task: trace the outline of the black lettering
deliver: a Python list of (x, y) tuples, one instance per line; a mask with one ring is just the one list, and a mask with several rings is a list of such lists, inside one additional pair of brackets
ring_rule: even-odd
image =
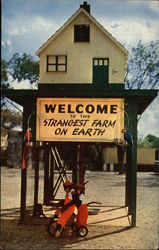
[(56, 126), (57, 120), (51, 119), (50, 118), (51, 121), (49, 125), (50, 126)]
[(73, 123), (74, 125), (74, 120), (69, 120), (68, 125), (68, 126), (72, 126)]
[(77, 128), (75, 128), (72, 133), (72, 135), (78, 135), (78, 133), (79, 129)]
[(102, 124), (101, 120), (95, 120), (92, 122), (92, 126), (97, 126), (95, 127), (99, 126), (102, 126)]
[(52, 114), (53, 113), (54, 113), (56, 106), (56, 104), (52, 105), (51, 103), (48, 107), (48, 104), (45, 104), (45, 109), (46, 113), (49, 113), (50, 110)]
[(62, 129), (61, 132), (60, 136), (61, 135), (66, 135), (66, 134), (68, 130), (69, 129)]
[(63, 104), (59, 104), (58, 108), (58, 112), (61, 113), (65, 113), (65, 105)]
[(107, 105), (103, 105), (103, 107), (100, 106), (102, 105), (97, 105), (97, 113), (107, 113), (107, 107), (108, 109)]
[(76, 107), (76, 112), (79, 113), (83, 113), (83, 110), (80, 110), (80, 107), (83, 107), (83, 104), (78, 104)]
[(71, 110), (71, 104), (68, 104), (68, 113), (73, 113), (75, 112)]
[(61, 128), (57, 128), (55, 131), (55, 135), (59, 135), (61, 132)]
[(44, 126), (47, 126), (48, 122), (46, 118), (44, 121)]
[(103, 126), (108, 127), (108, 123), (109, 121), (108, 120), (104, 120), (102, 127), (105, 127)]
[(58, 125), (63, 126), (63, 124), (62, 120), (60, 120), (57, 122), (57, 126), (60, 126)]
[(117, 112), (117, 105), (110, 105), (110, 113), (112, 114), (116, 114)]
[(58, 128), (55, 130), (55, 135), (66, 135), (68, 129), (64, 129)]
[(85, 133), (84, 129), (81, 129), (78, 134), (79, 136), (80, 134), (85, 135)]
[(86, 124), (89, 120), (82, 120), (81, 122), (83, 123), (81, 125), (85, 126)]
[(88, 133), (89, 136), (93, 136), (91, 135), (92, 129), (90, 128), (88, 129), (87, 130), (85, 134), (86, 136)]
[(109, 125), (110, 126), (114, 127), (116, 123), (116, 120), (113, 121), (113, 123), (111, 119)]
[(47, 126), (51, 126), (52, 122), (54, 122), (54, 119), (48, 119), (48, 121)]
[(90, 104), (86, 106), (86, 112), (89, 113), (93, 113), (95, 109), (96, 108), (92, 105)]
[(97, 135), (96, 134), (99, 129), (95, 128), (94, 131), (93, 135)]
[(64, 120), (63, 122), (63, 126), (67, 126), (68, 124), (68, 120)]
[(105, 131), (105, 129), (103, 130), (100, 129), (98, 132), (98, 135), (103, 135)]

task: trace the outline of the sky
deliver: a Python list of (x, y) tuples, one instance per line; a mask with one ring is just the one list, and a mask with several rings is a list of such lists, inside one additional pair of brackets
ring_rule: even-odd
[[(16, 51), (21, 55), (24, 52), (31, 55), (37, 60), (36, 52), (44, 42), (62, 26), (78, 9), (83, 2), (80, 0), (7, 0), (1, 0), (2, 4), (1, 11), (2, 15), (1, 20), (2, 20), (1, 29), (1, 55), (2, 59), (9, 60)], [(129, 51), (131, 47), (136, 45), (138, 41), (147, 42), (159, 40), (159, 31), (158, 27), (159, 23), (159, 0), (90, 0), (86, 2), (91, 5), (91, 15), (100, 23)], [(147, 109), (140, 118), (138, 126), (139, 135), (145, 136), (150, 133), (159, 136), (159, 96)], [(23, 82), (23, 88), (29, 88), (31, 87), (28, 81)], [(22, 88), (20, 84), (14, 81), (14, 88)]]

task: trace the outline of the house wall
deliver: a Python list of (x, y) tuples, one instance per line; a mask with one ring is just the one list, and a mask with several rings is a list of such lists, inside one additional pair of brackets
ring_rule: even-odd
[[(106, 163), (109, 163), (118, 164), (117, 149), (117, 147), (111, 148), (108, 147), (104, 149), (103, 152), (103, 157)], [(126, 163), (126, 157), (124, 157), (124, 163)]]
[(154, 148), (139, 148), (137, 152), (138, 152), (138, 164), (154, 164), (155, 158), (155, 153), (156, 149)]
[[(96, 57), (109, 58), (109, 83), (124, 83), (124, 78), (126, 63), (126, 58), (124, 52), (101, 31), (84, 13), (80, 13), (58, 36), (40, 53), (40, 79), (39, 83), (92, 83), (93, 65), (93, 58)], [(67, 72), (46, 72), (46, 55), (67, 55)], [(74, 43), (74, 24), (86, 24), (87, 22), (90, 26), (90, 43)], [(113, 73), (113, 71), (117, 71), (117, 73)]]
[[(155, 160), (155, 154), (156, 148), (138, 148), (137, 151), (137, 164), (140, 165), (153, 165)], [(104, 158), (107, 163), (112, 163), (116, 164), (118, 163), (117, 156), (117, 148), (115, 147), (113, 148), (106, 148), (103, 150), (103, 154)], [(124, 162), (125, 164), (126, 162), (126, 156)]]

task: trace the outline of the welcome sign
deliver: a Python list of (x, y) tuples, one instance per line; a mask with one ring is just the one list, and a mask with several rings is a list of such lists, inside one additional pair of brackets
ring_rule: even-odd
[(95, 99), (89, 98), (38, 98), (37, 101), (36, 141), (55, 141), (86, 142), (112, 142), (114, 138), (123, 139), (123, 134), (121, 131), (124, 127), (124, 103), (123, 99), (115, 98), (116, 99), (108, 98), (93, 98)]

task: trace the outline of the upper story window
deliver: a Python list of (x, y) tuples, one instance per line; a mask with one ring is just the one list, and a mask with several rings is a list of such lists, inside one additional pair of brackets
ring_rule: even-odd
[(65, 55), (48, 55), (47, 58), (47, 72), (66, 72), (67, 70), (67, 56)]
[(74, 42), (89, 42), (90, 40), (90, 26), (88, 25), (74, 25)]

